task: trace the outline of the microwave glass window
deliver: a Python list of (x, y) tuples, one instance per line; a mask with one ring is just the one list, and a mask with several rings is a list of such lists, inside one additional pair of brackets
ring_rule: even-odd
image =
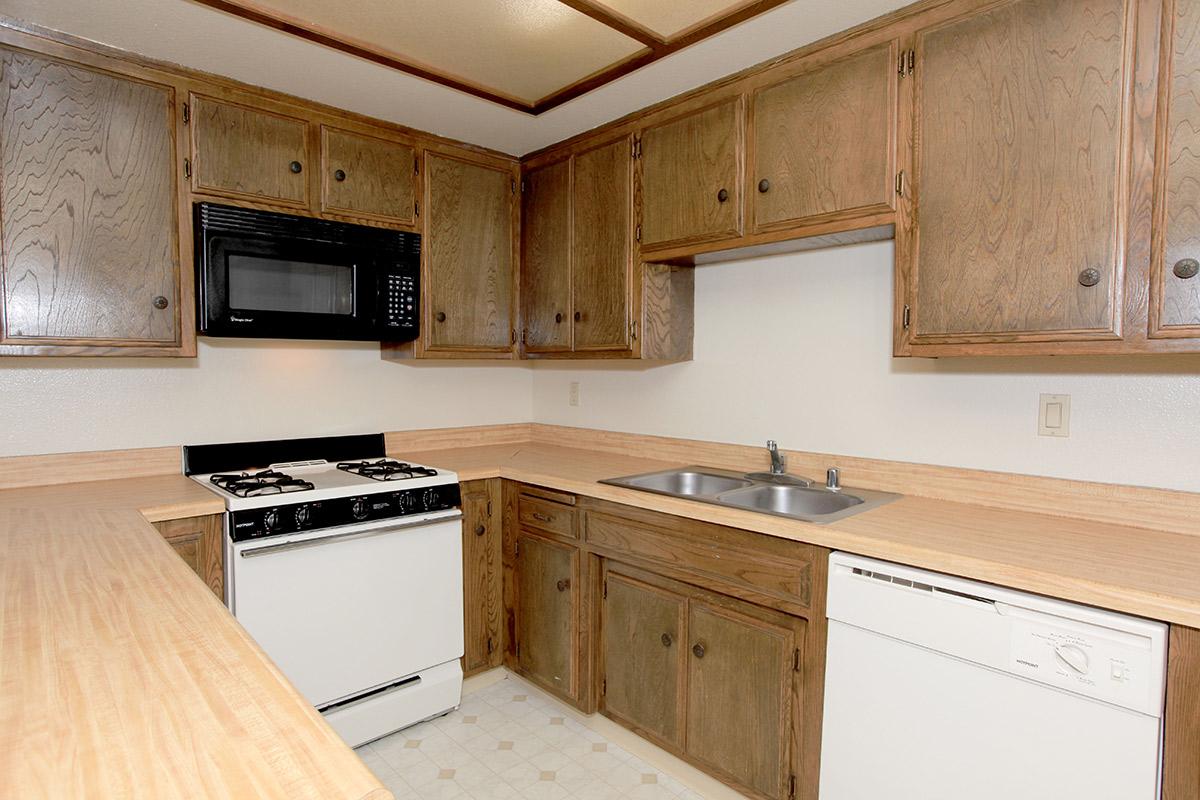
[(292, 312), (350, 316), (354, 313), (353, 292), (353, 265), (347, 265), (294, 261), (240, 254), (230, 254), (227, 261), (228, 275), (229, 307), (240, 310)]

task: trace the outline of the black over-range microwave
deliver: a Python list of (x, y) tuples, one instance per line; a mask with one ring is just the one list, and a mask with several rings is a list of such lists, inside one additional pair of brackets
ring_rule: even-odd
[(208, 336), (381, 341), (408, 341), (416, 338), (419, 330), (420, 234), (207, 203), (195, 204), (198, 331)]

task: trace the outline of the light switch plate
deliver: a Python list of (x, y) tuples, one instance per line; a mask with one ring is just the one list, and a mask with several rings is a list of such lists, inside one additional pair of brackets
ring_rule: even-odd
[(1071, 399), (1070, 395), (1060, 394), (1041, 394), (1040, 398), (1038, 422), (1038, 435), (1064, 438), (1069, 436), (1070, 404)]
[(570, 406), (577, 407), (580, 405), (580, 383), (577, 381), (573, 381), (569, 383), (569, 392), (568, 401)]

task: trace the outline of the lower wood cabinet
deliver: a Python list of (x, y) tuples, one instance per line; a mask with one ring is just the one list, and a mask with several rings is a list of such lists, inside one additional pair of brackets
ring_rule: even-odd
[(501, 665), (503, 656), (503, 648), (501, 483), (499, 479), (466, 482), (461, 485), (463, 520), (464, 639), (463, 672), (467, 676)]
[(224, 559), (222, 515), (208, 515), (153, 523), (169, 544), (188, 565), (210, 588), (218, 598), (224, 601)]
[(520, 673), (570, 699), (578, 698), (579, 627), (577, 622), (580, 593), (580, 553), (576, 546), (555, 541), (521, 531), (516, 536), (514, 555), (516, 563), (516, 662)]

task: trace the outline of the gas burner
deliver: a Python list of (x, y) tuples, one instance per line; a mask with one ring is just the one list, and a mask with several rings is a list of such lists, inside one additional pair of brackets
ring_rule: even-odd
[(275, 470), (268, 469), (257, 473), (215, 474), (210, 477), (210, 481), (218, 487), (238, 497), (249, 497), (305, 491), (314, 489), (314, 483), (296, 478)]
[(337, 464), (338, 469), (375, 480), (382, 481), (404, 480), (422, 477), (432, 477), (438, 474), (436, 470), (424, 467), (416, 466), (384, 458), (384, 459), (347, 462)]

